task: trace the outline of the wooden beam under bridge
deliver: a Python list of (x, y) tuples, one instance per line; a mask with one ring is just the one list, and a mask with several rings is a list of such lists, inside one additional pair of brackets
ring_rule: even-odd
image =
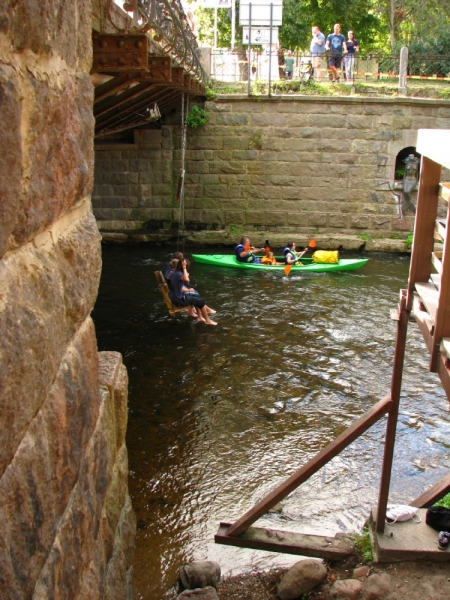
[[(389, 394), (381, 400), (356, 421), (351, 426), (287, 479), (224, 531), (223, 525), (219, 530), (216, 536), (216, 542), (243, 547), (248, 547), (248, 539), (242, 535), (254, 522), (303, 483), (374, 424), (393, 409), (394, 405)], [(265, 549), (277, 549), (270, 542), (265, 542)], [(289, 532), (282, 532), (286, 535)]]

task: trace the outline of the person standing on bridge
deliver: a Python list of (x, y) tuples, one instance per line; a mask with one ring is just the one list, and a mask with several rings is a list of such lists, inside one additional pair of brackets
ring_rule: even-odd
[(348, 32), (348, 38), (346, 42), (347, 48), (347, 53), (344, 59), (345, 70), (346, 76), (346, 83), (351, 85), (354, 81), (354, 69), (356, 53), (359, 49), (359, 42), (355, 39), (353, 29)]
[(328, 35), (326, 42), (326, 49), (329, 50), (329, 56), (328, 63), (333, 75), (332, 83), (336, 83), (339, 82), (339, 73), (341, 69), (343, 54), (343, 52), (347, 53), (347, 46), (345, 38), (341, 33), (341, 27), (339, 23), (334, 24), (334, 33)]
[(318, 26), (312, 26), (312, 38), (310, 48), (313, 70), (314, 68), (314, 78), (316, 82), (320, 82), (321, 78), (322, 60), (324, 56), (325, 50), (325, 36), (320, 30)]

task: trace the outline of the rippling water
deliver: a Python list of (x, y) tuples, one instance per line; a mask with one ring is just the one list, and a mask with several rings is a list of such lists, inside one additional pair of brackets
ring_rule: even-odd
[[(155, 600), (174, 598), (178, 565), (193, 560), (218, 560), (225, 574), (294, 563), (298, 558), (217, 545), (212, 540), (220, 521), (234, 521), (389, 392), (396, 328), (389, 311), (398, 304), (399, 290), (407, 285), (409, 262), (408, 256), (374, 254), (361, 271), (323, 274), (291, 274), (288, 279), (279, 273), (221, 269), (195, 263), (191, 268), (191, 280), (210, 306), (218, 310), (216, 328), (198, 324), (184, 314), (170, 319), (157, 286), (153, 271), (163, 267), (171, 257), (166, 249), (143, 246), (127, 247), (104, 247), (101, 289), (94, 313), (100, 350), (121, 351), (130, 377), (128, 441), (130, 472), (130, 490), (138, 521), (138, 534), (134, 565), (134, 587), (136, 599)], [(298, 532), (328, 534), (359, 530), (377, 500), (385, 423), (383, 419), (282, 502), (282, 512), (265, 515), (257, 524)], [(448, 472), (450, 464), (450, 421), (448, 403), (437, 376), (428, 372), (428, 355), (416, 325), (409, 328), (390, 501), (406, 503)]]

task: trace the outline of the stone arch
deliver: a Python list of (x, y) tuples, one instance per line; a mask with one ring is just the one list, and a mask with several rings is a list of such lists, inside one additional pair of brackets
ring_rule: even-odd
[[(407, 157), (411, 154), (415, 155), (420, 161), (421, 154), (417, 152), (415, 146), (407, 146), (399, 151), (396, 156), (395, 162), (394, 177), (395, 181), (403, 181), (403, 176), (405, 163), (404, 162)], [(420, 165), (419, 167), (419, 175), (420, 173)]]

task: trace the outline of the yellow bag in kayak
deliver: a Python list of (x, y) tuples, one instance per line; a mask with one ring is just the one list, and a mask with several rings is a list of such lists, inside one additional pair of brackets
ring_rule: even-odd
[(330, 251), (320, 250), (313, 253), (312, 258), (313, 262), (317, 263), (328, 264), (335, 264), (339, 262), (339, 251)]

